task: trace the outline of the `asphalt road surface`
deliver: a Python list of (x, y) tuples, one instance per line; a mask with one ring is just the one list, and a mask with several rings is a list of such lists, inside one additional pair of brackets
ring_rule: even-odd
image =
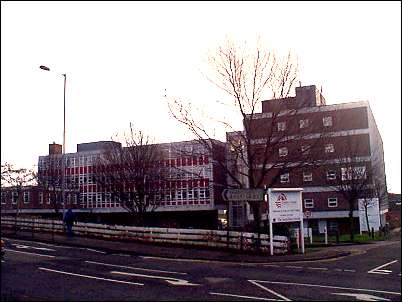
[(359, 248), (354, 255), (334, 260), (290, 263), (260, 264), (223, 263), (210, 261), (191, 261), (180, 259), (162, 259), (155, 257), (131, 256), (123, 254), (108, 254), (100, 250), (54, 245), (31, 241), (26, 241), (6, 238), (6, 253), (1, 263), (1, 301), (30, 301), (34, 300), (69, 301), (151, 300), (240, 301), (291, 301), (329, 300), (338, 301), (401, 301), (401, 245), (400, 240), (369, 248)]

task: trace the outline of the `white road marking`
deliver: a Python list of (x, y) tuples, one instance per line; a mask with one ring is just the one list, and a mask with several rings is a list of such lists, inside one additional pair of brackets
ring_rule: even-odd
[(17, 244), (12, 243), (12, 246), (13, 244), (16, 248), (23, 249), (30, 249), (28, 248), (34, 249), (48, 251), (55, 251), (54, 249), (50, 249), (41, 247), (37, 247), (25, 245)]
[(277, 296), (285, 301), (291, 301), (291, 300), (278, 293), (274, 292), (274, 291), (267, 288), (258, 283), (257, 284), (258, 280), (247, 280), (251, 283)]
[(106, 252), (101, 251), (89, 248), (86, 248), (86, 250), (87, 250), (99, 253), (106, 254)]
[(171, 271), (157, 270), (149, 269), (133, 267), (129, 266), (125, 266), (112, 264), (103, 263), (99, 262), (89, 261), (84, 261), (87, 263), (102, 265), (116, 267), (126, 268), (130, 269), (146, 271), (162, 273), (177, 274), (185, 275), (188, 273), (180, 272)]
[(356, 288), (342, 287), (335, 286), (321, 285), (311, 284), (301, 283), (285, 282), (271, 281), (257, 280), (253, 280), (253, 281), (265, 283), (279, 284), (290, 285), (297, 285), (311, 287), (329, 288), (338, 289), (342, 289), (358, 291), (374, 292), (381, 293), (396, 295), (401, 295), (401, 293), (399, 292), (385, 291), (381, 290), (365, 289)]
[(227, 296), (232, 297), (236, 297), (246, 299), (260, 300), (275, 301), (280, 301), (280, 300), (265, 298), (259, 297), (247, 296), (231, 294), (219, 293), (214, 292), (210, 292), (209, 294), (214, 295)]
[(291, 268), (301, 269), (304, 267), (298, 266), (293, 266), (289, 265), (284, 267)]
[(340, 269), (335, 269), (333, 270), (342, 272), (344, 270)]
[(73, 273), (61, 271), (49, 269), (41, 267), (38, 268), (41, 270), (48, 271), (57, 273), (70, 275), (82, 277), (87, 278), (100, 280), (112, 282), (128, 284), (137, 285), (143, 286), (145, 284), (126, 281), (112, 279), (97, 277), (95, 276), (85, 275)]
[(382, 268), (389, 265), (394, 263), (398, 261), (399, 260), (395, 260), (390, 262), (389, 262), (375, 268), (368, 271), (368, 273), (381, 274), (388, 274), (392, 272), (393, 271), (385, 270), (381, 270), (381, 268)]
[(308, 269), (315, 270), (328, 270), (328, 268), (324, 268), (318, 267), (319, 268), (315, 267), (308, 267)]
[(51, 255), (47, 255), (34, 253), (28, 252), (18, 251), (4, 248), (6, 249), (3, 250), (11, 252), (20, 253), (32, 255), (46, 257), (53, 258), (56, 256)]
[(281, 267), (278, 265), (270, 265), (266, 264), (268, 265), (264, 265), (264, 267)]
[(330, 294), (337, 295), (348, 296), (355, 297), (356, 300), (365, 301), (391, 301), (388, 299), (372, 295), (366, 294), (347, 293), (332, 293)]
[(146, 278), (157, 279), (162, 279), (173, 285), (193, 286), (200, 285), (198, 284), (190, 283), (190, 282), (186, 280), (168, 277), (157, 276), (151, 275), (147, 275), (130, 273), (117, 271), (112, 271), (109, 273), (115, 274), (126, 275), (130, 276), (134, 276)]
[(356, 272), (356, 270), (353, 270), (345, 269), (342, 271), (349, 272)]

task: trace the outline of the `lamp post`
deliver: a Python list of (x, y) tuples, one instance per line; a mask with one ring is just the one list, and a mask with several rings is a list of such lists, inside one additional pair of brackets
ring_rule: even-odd
[[(62, 156), (61, 161), (62, 159), (61, 167), (62, 171), (61, 176), (62, 178), (61, 183), (61, 199), (63, 207), (63, 217), (64, 219), (65, 209), (65, 181), (65, 153), (65, 127), (66, 121), (65, 116), (65, 105), (66, 85), (66, 74), (61, 74), (64, 78), (64, 92), (63, 113), (63, 139), (62, 152)], [(41, 64), (40, 69), (47, 71), (51, 71), (49, 70), (51, 69)]]

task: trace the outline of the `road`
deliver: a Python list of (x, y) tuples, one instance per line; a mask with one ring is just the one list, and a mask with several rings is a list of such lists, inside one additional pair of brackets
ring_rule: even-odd
[(330, 300), (337, 301), (401, 301), (401, 241), (388, 242), (384, 245), (372, 245), (368, 248), (357, 249), (355, 254), (334, 260), (294, 263), (254, 264), (225, 263), (209, 261), (197, 261), (160, 259), (156, 257), (133, 256), (122, 254), (108, 254), (100, 250), (47, 244), (38, 242), (13, 239), (6, 239), (6, 254), (1, 263), (1, 301), (20, 300), (24, 301), (41, 300), (61, 301), (66, 300), (108, 301), (113, 300), (146, 300), (249, 301)]

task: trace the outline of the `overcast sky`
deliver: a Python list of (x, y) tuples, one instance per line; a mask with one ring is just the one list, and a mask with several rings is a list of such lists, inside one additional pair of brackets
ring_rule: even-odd
[[(229, 99), (209, 83), (200, 72), (208, 51), (229, 35), (238, 39), (251, 39), (258, 35), (278, 52), (290, 49), (298, 55), (301, 84), (321, 87), (328, 104), (365, 100), (369, 101), (384, 143), (388, 191), (401, 193), (401, 2), (395, 2), (212, 2), (9, 2), (1, 1), (1, 161), (27, 167), (37, 164), (38, 155), (48, 155), (48, 144), (52, 142), (62, 143), (63, 119), (63, 73), (67, 73), (66, 100), (66, 152), (75, 152), (78, 143), (110, 139), (114, 134), (124, 132), (131, 122), (163, 142), (191, 139), (187, 131), (169, 116), (164, 94), (177, 96), (205, 105), (206, 111), (212, 102)], [(39, 65), (47, 65), (53, 72), (39, 70)]]

